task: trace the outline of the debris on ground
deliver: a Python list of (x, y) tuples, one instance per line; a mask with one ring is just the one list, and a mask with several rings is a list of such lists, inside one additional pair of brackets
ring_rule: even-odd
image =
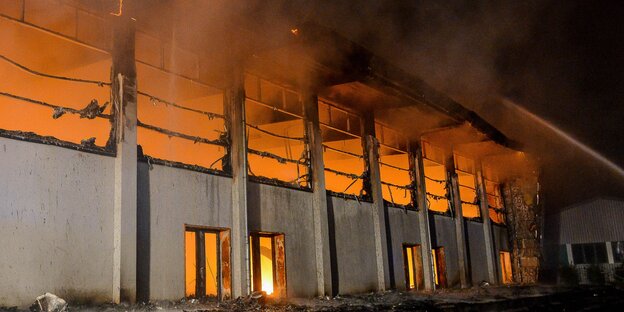
[(45, 293), (45, 294), (37, 297), (35, 302), (32, 307), (34, 307), (34, 311), (45, 312), (64, 312), (67, 307), (67, 302), (63, 299), (53, 294), (49, 293)]
[[(72, 303), (65, 311), (122, 312), (138, 311), (219, 312), (233, 311), (304, 312), (380, 311), (544, 311), (618, 311), (624, 304), (624, 289), (611, 286), (583, 286), (568, 288), (552, 286), (505, 286), (491, 285), (485, 288), (477, 286), (467, 289), (441, 289), (425, 292), (388, 291), (355, 295), (342, 295), (333, 297), (303, 298), (274, 298), (263, 292), (255, 292), (247, 296), (219, 303), (214, 297), (210, 298), (192, 299), (187, 298), (176, 301), (158, 301), (131, 305), (126, 303), (119, 304), (81, 305)], [(45, 307), (40, 308), (36, 302), (31, 311), (51, 311), (60, 312), (64, 310)], [(20, 311), (13, 308), (9, 311)]]

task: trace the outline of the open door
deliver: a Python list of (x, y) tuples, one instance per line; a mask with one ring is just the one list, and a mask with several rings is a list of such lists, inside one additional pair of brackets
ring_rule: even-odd
[[(230, 265), (229, 260), (229, 231), (190, 227), (186, 227), (185, 234), (185, 296), (196, 298), (222, 298), (230, 295), (229, 270)], [(227, 284), (222, 282), (227, 280)]]
[(424, 277), (422, 267), (421, 247), (418, 245), (409, 245), (405, 244), (403, 247), (404, 269), (405, 273), (406, 289), (409, 290), (419, 290), (423, 289), (424, 283)]
[(437, 288), (446, 288), (447, 286), (446, 272), (445, 253), (443, 247), (439, 247), (432, 250), (432, 260), (434, 267), (434, 281)]
[(252, 291), (263, 291), (268, 295), (274, 297), (284, 297), (286, 293), (285, 256), (284, 234), (262, 233), (255, 233), (250, 236), (250, 270), (252, 286)]
[(506, 251), (500, 251), (499, 254), (500, 261), (501, 275), (502, 283), (505, 284), (511, 284), (513, 281), (512, 269), (511, 264), (510, 252)]

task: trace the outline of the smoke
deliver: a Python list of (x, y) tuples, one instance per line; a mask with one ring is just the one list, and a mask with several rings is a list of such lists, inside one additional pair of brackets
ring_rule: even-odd
[[(309, 22), (322, 25), (365, 47), (407, 72), (422, 79), (435, 88), (477, 113), (513, 140), (523, 143), (526, 151), (541, 160), (544, 187), (556, 205), (562, 205), (591, 196), (604, 194), (621, 195), (621, 188), (605, 184), (614, 184), (609, 158), (618, 157), (615, 162), (624, 162), (617, 147), (624, 143), (617, 125), (623, 114), (617, 103), (621, 103), (623, 86), (622, 47), (611, 49), (609, 37), (622, 37), (608, 21), (617, 20), (621, 9), (573, 1), (559, 2), (545, 0), (503, 2), (486, 0), (422, 1), (308, 1), (301, 0), (245, 1), (128, 1), (125, 5), (132, 6), (139, 28), (159, 32), (161, 36), (191, 50), (200, 51), (214, 62), (205, 65), (204, 72), (225, 72), (221, 64), (229, 57), (277, 50), (292, 38), (291, 29)], [(542, 118), (560, 125), (560, 133), (525, 116), (501, 102), (503, 98), (511, 99)], [(606, 161), (598, 161), (564, 137), (572, 135), (590, 149), (604, 151)], [(600, 54), (590, 54), (591, 49), (601, 50)], [(604, 119), (604, 123), (587, 120)], [(602, 79), (611, 74), (612, 80)], [(607, 56), (603, 63), (596, 61)]]

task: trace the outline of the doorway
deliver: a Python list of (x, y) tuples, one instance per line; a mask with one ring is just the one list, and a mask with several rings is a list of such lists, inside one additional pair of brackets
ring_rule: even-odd
[(511, 264), (510, 252), (506, 251), (500, 251), (499, 254), (500, 261), (501, 275), (502, 283), (505, 284), (511, 284), (513, 281), (512, 269)]
[(432, 261), (433, 265), (434, 281), (437, 288), (447, 288), (446, 272), (445, 255), (444, 247), (438, 247), (433, 249), (432, 250)]
[(405, 273), (406, 289), (409, 290), (420, 290), (424, 288), (424, 277), (422, 267), (422, 262), (421, 249), (420, 245), (414, 245), (404, 244), (403, 247), (404, 269)]
[(228, 299), (230, 296), (230, 245), (229, 230), (214, 229), (190, 226), (186, 226), (185, 231), (185, 297), (202, 298)]
[(250, 265), (251, 283), (252, 291), (263, 291), (268, 295), (274, 297), (284, 297), (286, 293), (285, 249), (283, 234), (269, 233), (254, 233), (250, 235)]

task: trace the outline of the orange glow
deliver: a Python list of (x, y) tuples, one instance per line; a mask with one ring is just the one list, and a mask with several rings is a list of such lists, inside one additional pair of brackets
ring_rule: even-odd
[(434, 248), (432, 251), (431, 249), (432, 259), (433, 269), (434, 279), (434, 283), (435, 285), (439, 285), (439, 280), (438, 263), (436, 255), (436, 251)]
[(206, 276), (205, 277), (206, 282), (205, 291), (205, 296), (217, 296), (218, 292), (218, 270), (217, 247), (217, 233), (204, 233), (205, 255), (205, 259), (206, 263), (205, 272)]
[(260, 252), (261, 278), (262, 290), (266, 292), (270, 296), (273, 292), (274, 285), (273, 278), (273, 246), (271, 237), (260, 237), (259, 240)]
[(478, 203), (477, 192), (477, 186), (476, 182), (474, 161), (460, 155), (455, 154), (454, 157), (455, 166), (458, 179), (460, 198), (462, 202), (462, 210), (464, 218), (476, 218), (480, 217), (480, 206), (472, 203)]
[[(305, 143), (301, 140), (305, 137), (304, 121), (302, 116), (303, 109), (299, 94), (248, 73), (245, 77), (245, 87), (247, 98), (245, 102), (245, 109), (247, 126), (248, 148), (256, 151), (269, 153), (289, 160), (306, 160), (307, 155)], [(282, 162), (270, 157), (265, 157), (248, 152), (249, 175), (275, 179), (304, 187), (308, 185), (305, 176), (308, 171), (307, 165), (290, 162)]]
[(413, 290), (416, 286), (415, 279), (414, 265), (413, 258), (413, 252), (412, 247), (406, 247), (405, 254), (406, 252), (407, 260), (408, 280), (408, 288)]
[[(11, 44), (0, 45), (0, 54), (34, 70), (47, 74), (108, 82), (110, 78), (111, 56), (106, 53), (58, 36), (53, 36), (43, 31), (0, 17), (0, 37), (10, 40)], [(33, 132), (42, 136), (52, 136), (58, 139), (79, 144), (84, 139), (95, 137), (97, 146), (105, 146), (109, 136), (111, 124), (108, 120), (100, 118), (92, 119), (80, 119), (78, 115), (66, 114), (57, 119), (52, 119), (53, 109), (11, 98), (0, 96), (0, 129)], [(26, 72), (0, 59), (0, 91), (60, 106), (81, 109), (87, 106), (95, 98), (100, 105), (110, 101), (110, 87), (54, 79), (35, 75)], [(28, 51), (45, 51), (45, 53), (24, 53)], [(110, 104), (103, 113), (110, 114)]]
[(447, 192), (446, 189), (446, 171), (444, 165), (425, 158), (423, 161), (424, 169), (424, 175), (429, 178), (425, 178), (425, 187), (427, 192), (436, 196), (435, 198), (427, 195), (429, 210), (443, 213), (448, 211), (448, 199), (444, 198), (437, 198), (438, 197), (445, 197)]
[[(380, 165), (380, 175), (382, 181), (393, 184), (403, 186), (411, 185), (411, 178), (409, 172), (381, 164)], [(387, 201), (402, 205), (407, 205), (411, 204), (411, 194), (409, 190), (394, 187), (386, 185), (382, 185), (382, 190), (383, 198)], [(409, 157), (407, 153), (401, 153), (393, 150), (394, 154), (380, 156), (380, 162), (404, 169), (409, 169)]]
[(460, 197), (462, 201), (462, 208), (463, 216), (467, 218), (478, 218), (480, 215), (479, 205), (471, 204), (477, 202), (477, 194), (475, 182), (475, 176), (471, 174), (459, 171), (457, 171)]
[[(148, 94), (185, 107), (212, 113), (223, 114), (223, 94), (222, 90), (195, 82), (142, 63), (137, 63), (137, 75), (141, 83), (139, 90)], [(211, 119), (206, 115), (181, 109), (152, 99), (148, 96), (138, 95), (138, 120), (146, 124), (189, 135), (196, 136), (212, 140), (217, 140), (225, 130), (224, 120), (220, 118)], [(221, 170), (222, 166), (218, 159), (224, 156), (226, 150), (220, 146), (194, 142), (190, 140), (170, 136), (154, 131), (139, 127), (137, 135), (138, 144), (142, 146), (144, 154), (157, 158)]]
[(185, 231), (185, 295), (188, 297), (195, 296), (196, 292), (196, 276), (197, 272), (196, 263), (196, 233), (193, 231)]
[(509, 284), (513, 282), (513, 278), (511, 264), (510, 252), (505, 251), (501, 251), (499, 254), (500, 260), (500, 264), (502, 276), (502, 280), (503, 284)]
[(485, 187), (486, 191), (489, 210), (489, 214), (492, 221), (499, 224), (504, 224), (505, 220), (503, 211), (503, 207), (502, 197), (500, 191), (500, 185), (494, 181), (485, 180)]

